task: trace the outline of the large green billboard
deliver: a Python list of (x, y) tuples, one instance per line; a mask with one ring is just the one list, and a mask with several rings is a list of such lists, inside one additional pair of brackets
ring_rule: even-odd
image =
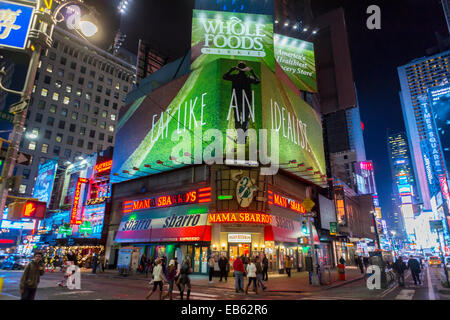
[[(190, 74), (156, 90), (128, 107), (121, 116), (115, 143), (121, 147), (115, 149), (112, 172), (116, 174), (117, 181), (173, 169), (187, 164), (207, 162), (208, 156), (217, 157), (220, 162), (227, 157), (226, 150), (227, 144), (245, 145), (248, 151), (252, 141), (248, 139), (239, 141), (230, 134), (230, 129), (255, 130), (259, 150), (262, 143), (267, 143), (268, 154), (272, 152), (272, 137), (279, 136), (275, 143), (279, 150), (279, 157), (271, 159), (273, 164), (286, 169), (288, 163), (302, 164), (312, 172), (311, 181), (320, 184), (316, 179), (325, 173), (325, 164), (323, 148), (321, 120), (317, 113), (286, 85), (276, 78), (275, 74), (264, 63), (220, 58), (194, 70)], [(259, 134), (262, 129), (268, 129), (268, 142), (262, 141)], [(294, 174), (302, 175), (300, 170), (292, 170)]]
[(298, 89), (311, 92), (317, 92), (317, 86), (315, 60), (314, 47), (313, 43), (308, 42), (278, 34), (274, 34), (274, 41), (275, 59), (294, 84), (296, 85)]
[(257, 61), (265, 63), (270, 69), (274, 71), (273, 19), (271, 15), (265, 15), (241, 13), (217, 11), (197, 10), (193, 10), (191, 49), (191, 69), (194, 70), (210, 62), (219, 58), (225, 58), (238, 59), (248, 61)]

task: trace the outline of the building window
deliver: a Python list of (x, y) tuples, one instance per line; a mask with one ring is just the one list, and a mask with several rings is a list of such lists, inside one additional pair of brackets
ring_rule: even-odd
[(86, 68), (87, 67), (83, 66), (80, 68), (80, 72), (83, 74), (87, 73), (86, 72)]
[(84, 110), (85, 112), (89, 112), (90, 110), (90, 104), (86, 103), (84, 105)]
[(62, 81), (58, 80), (56, 81), (55, 82), (55, 87), (57, 88), (61, 88), (62, 84)]
[(82, 117), (82, 121), (83, 123), (87, 123), (88, 119), (88, 116), (87, 115), (83, 115)]
[(60, 146), (55, 145), (53, 151), (53, 152), (55, 155), (59, 155), (60, 153)]
[(54, 61), (56, 58), (56, 53), (52, 51), (52, 52), (49, 53), (49, 59)]
[(93, 87), (93, 81), (89, 81), (87, 87), (89, 88), (87, 89), (92, 89)]
[(90, 76), (95, 78), (95, 71), (91, 70), (90, 72)]
[(88, 142), (88, 149), (91, 150), (93, 149), (93, 143), (92, 142)]
[(83, 85), (84, 83), (84, 78), (82, 77), (80, 77), (78, 81), (79, 86), (80, 85)]
[(91, 95), (92, 97), (91, 93), (86, 93), (86, 100), (90, 101), (91, 99)]
[(75, 62), (71, 62), (70, 68), (74, 70), (76, 69), (77, 63)]
[(121, 84), (117, 83), (115, 88), (116, 90), (120, 90), (120, 85)]
[(78, 112), (72, 112), (72, 118), (73, 120), (77, 120), (78, 118)]
[(59, 133), (58, 133), (56, 137), (56, 142), (61, 143), (63, 138), (63, 134)]
[(100, 74), (98, 80), (103, 82), (104, 80), (104, 75), (102, 74)]
[(108, 99), (105, 99), (104, 101), (104, 105), (108, 107), (110, 102)]
[(58, 77), (64, 77), (64, 69), (58, 69)]
[(72, 132), (76, 132), (76, 125), (74, 124), (70, 124), (69, 131)]
[(89, 138), (90, 137), (91, 138), (95, 138), (95, 132), (96, 134), (95, 130), (90, 130)]
[(29, 150), (33, 150), (33, 152), (36, 148), (36, 142), (34, 141), (30, 141), (28, 147)]
[(84, 140), (83, 139), (79, 139), (78, 142), (77, 146), (80, 148), (82, 148), (84, 143)]
[(73, 145), (73, 140), (74, 140), (73, 136), (68, 136), (67, 140), (67, 144), (69, 145)]
[(113, 79), (109, 78), (107, 80), (107, 85), (111, 86), (112, 84), (112, 80)]
[(59, 93), (55, 92), (54, 91), (52, 98), (52, 100), (57, 101), (59, 100)]
[(109, 125), (108, 129), (110, 132), (114, 132), (114, 125)]
[(53, 104), (51, 104), (49, 110), (51, 113), (56, 113), (57, 109), (57, 105)]
[(65, 149), (65, 154), (63, 155), (67, 158), (70, 158), (71, 154), (71, 150), (69, 149)]
[(41, 92), (41, 96), (46, 97), (47, 97), (48, 93), (48, 89), (44, 88), (42, 88)]
[(78, 109), (80, 106), (80, 101), (79, 100), (75, 100), (73, 106), (74, 104), (74, 107)]
[(44, 78), (44, 83), (46, 84), (50, 84), (51, 82), (51, 77), (46, 75)]
[(67, 93), (71, 93), (72, 91), (72, 86), (70, 85), (66, 85), (66, 91)]
[(25, 179), (29, 179), (30, 174), (31, 170), (29, 169), (24, 169), (22, 173), (22, 175), (24, 178)]
[(65, 128), (65, 121), (61, 120), (59, 122), (58, 128), (64, 130)]
[(100, 96), (96, 96), (95, 98), (95, 102), (99, 104), (100, 104), (101, 100), (101, 97)]
[(74, 81), (75, 75), (75, 74), (71, 72), (71, 73), (68, 74), (68, 80), (73, 81)]
[(67, 108), (63, 108), (61, 112), (61, 115), (64, 117), (66, 117), (68, 112), (68, 109)]
[(35, 121), (39, 123), (41, 123), (43, 118), (43, 114), (39, 113), (36, 113), (35, 117)]
[(65, 57), (61, 57), (60, 62), (62, 65), (66, 65), (67, 59)]
[(85, 135), (86, 129), (85, 127), (81, 127), (80, 130), (80, 135)]
[(99, 140), (104, 141), (104, 135), (105, 137), (104, 133), (99, 133)]
[(26, 190), (27, 186), (23, 184), (21, 184), (19, 188), (19, 193), (21, 194), (25, 194), (26, 192)]
[(107, 88), (105, 91), (106, 95), (109, 96), (111, 95), (111, 89)]
[(82, 89), (80, 89), (78, 88), (76, 92), (76, 95), (79, 97), (83, 96), (82, 95)]
[(102, 117), (105, 118), (107, 117), (108, 113), (107, 111), (102, 111)]
[(53, 65), (52, 64), (48, 64), (47, 67), (46, 71), (50, 73), (54, 72), (53, 71)]
[(97, 124), (97, 119), (96, 118), (92, 118), (91, 121), (91, 125), (96, 126)]
[(41, 100), (40, 99), (37, 106), (39, 110), (45, 110), (45, 105), (46, 105), (45, 101)]
[(110, 117), (112, 121), (115, 121), (116, 119), (116, 115), (115, 114), (111, 114)]
[(49, 145), (44, 143), (43, 145), (42, 143), (41, 152), (44, 153), (48, 153), (48, 149)]
[(94, 107), (94, 112), (93, 110), (94, 115), (98, 115), (99, 113), (99, 108), (98, 107)]
[(47, 126), (52, 126), (54, 125), (54, 121), (56, 119), (52, 117), (48, 117), (47, 122)]
[(104, 88), (100, 85), (98, 85), (97, 88), (97, 92), (101, 93), (103, 89)]
[(101, 121), (100, 127), (101, 129), (105, 129), (106, 127), (106, 123), (104, 120), (102, 123)]
[(46, 130), (44, 134), (44, 138), (47, 139), (51, 139), (52, 132), (50, 130)]
[(113, 143), (113, 136), (108, 136), (108, 143)]
[(66, 106), (67, 105), (70, 103), (70, 98), (66, 96), (65, 95), (63, 102)]
[(118, 104), (114, 102), (113, 105), (113, 109), (116, 110), (118, 109)]

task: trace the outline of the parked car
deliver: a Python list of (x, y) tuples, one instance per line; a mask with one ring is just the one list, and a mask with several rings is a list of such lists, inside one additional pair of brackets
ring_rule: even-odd
[(24, 269), (26, 265), (30, 262), (30, 259), (25, 257), (26, 256), (14, 255), (10, 255), (9, 257), (5, 259), (1, 266), (2, 269), (11, 270), (19, 270)]
[(441, 261), (439, 257), (435, 256), (431, 256), (430, 258), (429, 256), (429, 266), (433, 266), (435, 265), (439, 266), (441, 265)]

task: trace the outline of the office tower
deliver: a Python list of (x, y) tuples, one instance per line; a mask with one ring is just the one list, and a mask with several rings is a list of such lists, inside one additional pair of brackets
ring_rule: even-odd
[(78, 160), (81, 156), (105, 149), (114, 145), (114, 138), (117, 127), (118, 114), (128, 91), (132, 89), (135, 79), (135, 66), (119, 58), (58, 27), (55, 29), (53, 46), (46, 54), (42, 56), (35, 82), (20, 150), (33, 155), (32, 165), (27, 167), (17, 165), (15, 175), (22, 175), (24, 178), (20, 187), (20, 193), (28, 196), (32, 194), (33, 187), (39, 164), (53, 158), (58, 157), (60, 165)]
[(435, 130), (433, 122), (431, 118), (431, 109), (428, 96), (428, 90), (440, 86), (445, 83), (450, 75), (450, 51), (446, 51), (427, 57), (416, 59), (405, 65), (398, 67), (398, 72), (401, 88), (400, 96), (411, 155), (416, 184), (418, 191), (418, 195), (426, 210), (431, 210), (430, 200), (440, 189), (439, 182), (434, 175), (432, 166), (434, 161), (441, 161), (438, 159), (434, 159), (434, 155), (430, 159), (430, 151), (434, 154), (434, 148), (431, 144), (435, 144), (429, 140), (435, 141)]

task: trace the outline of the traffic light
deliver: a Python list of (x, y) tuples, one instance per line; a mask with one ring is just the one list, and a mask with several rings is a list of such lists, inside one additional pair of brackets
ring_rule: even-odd
[(19, 220), (23, 218), (41, 220), (45, 218), (46, 210), (46, 206), (47, 206), (46, 202), (35, 201), (27, 200), (29, 201), (18, 202), (14, 202), (8, 205), (8, 220)]
[(306, 223), (306, 221), (302, 221), (302, 231), (304, 234), (308, 234), (308, 229)]

